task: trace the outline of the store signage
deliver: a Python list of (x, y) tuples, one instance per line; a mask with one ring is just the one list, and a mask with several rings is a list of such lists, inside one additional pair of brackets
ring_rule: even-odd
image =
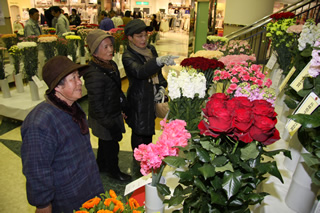
[(136, 5), (149, 5), (149, 2), (137, 1), (136, 0)]

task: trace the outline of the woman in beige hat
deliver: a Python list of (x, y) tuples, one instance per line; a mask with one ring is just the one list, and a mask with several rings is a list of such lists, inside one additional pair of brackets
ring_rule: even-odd
[(125, 131), (122, 112), (125, 111), (126, 103), (126, 98), (121, 89), (121, 83), (120, 74), (116, 63), (112, 61), (114, 46), (114, 40), (112, 36), (104, 31), (99, 29), (90, 32), (87, 37), (87, 43), (93, 58), (89, 63), (90, 67), (84, 74), (85, 85), (88, 92), (89, 106), (89, 125), (92, 129), (92, 133), (99, 138), (99, 145), (97, 155), (97, 161), (100, 172), (107, 172), (110, 177), (123, 181), (127, 181), (131, 179), (131, 176), (121, 172), (118, 165), (119, 142), (122, 138), (122, 135)]

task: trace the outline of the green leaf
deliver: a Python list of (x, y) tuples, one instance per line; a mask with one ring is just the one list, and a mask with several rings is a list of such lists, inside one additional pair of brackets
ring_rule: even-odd
[(259, 167), (258, 168), (258, 169), (261, 173), (262, 174), (268, 173), (276, 177), (283, 183), (283, 180), (281, 175), (277, 167), (277, 165), (275, 161), (272, 162), (262, 163), (261, 163)]
[(224, 173), (222, 186), (227, 195), (228, 199), (229, 199), (238, 192), (241, 186), (241, 174), (239, 171), (233, 172), (226, 171), (225, 173)]
[(168, 207), (172, 206), (176, 206), (181, 204), (183, 202), (184, 198), (183, 196), (173, 196), (167, 201), (169, 202), (166, 201), (167, 204), (168, 202), (168, 206)]
[(313, 168), (311, 167), (318, 166), (320, 163), (320, 159), (310, 153), (303, 153), (301, 154), (305, 162), (308, 166), (308, 167)]
[(186, 170), (188, 171), (175, 171), (174, 174), (178, 177), (179, 177), (181, 181), (192, 181), (194, 176), (193, 172), (189, 170), (190, 171)]
[[(319, 175), (318, 177), (316, 172), (312, 173), (311, 176), (312, 182), (318, 186), (320, 186), (320, 180)], [(318, 172), (319, 174), (319, 171)]]
[(259, 152), (257, 148), (255, 143), (253, 142), (251, 143), (250, 143), (243, 148), (241, 150), (241, 156), (240, 156), (243, 161), (245, 161), (251, 159), (255, 159), (259, 154)]
[(304, 79), (303, 88), (306, 89), (312, 89), (314, 87), (313, 78), (306, 78)]
[(214, 189), (215, 190), (217, 191), (218, 190), (222, 188), (222, 180), (219, 176), (215, 176), (213, 180), (210, 181), (211, 185)]
[(215, 169), (211, 164), (207, 163), (205, 164), (203, 165), (205, 166), (200, 167), (199, 170), (201, 172), (205, 179), (212, 177), (215, 175)]
[(202, 191), (206, 192), (206, 187), (204, 183), (197, 177), (198, 178), (195, 178), (194, 182), (195, 186), (202, 190)]
[(217, 193), (212, 190), (211, 189), (210, 194), (211, 202), (214, 204), (223, 205), (221, 206), (226, 206), (227, 202), (226, 198), (220, 193)]
[(213, 142), (207, 141), (200, 141), (201, 146), (205, 149), (212, 152), (213, 153), (217, 155), (221, 155), (222, 153), (221, 149), (216, 147), (213, 147), (215, 146), (211, 143)]
[(286, 96), (284, 101), (285, 103), (288, 107), (288, 108), (293, 109), (295, 109), (298, 105), (299, 103), (300, 102), (296, 100), (289, 96)]
[(202, 148), (196, 148), (197, 156), (198, 156), (200, 161), (204, 162), (208, 162), (210, 161), (210, 157), (206, 150)]
[(163, 159), (163, 160), (167, 165), (178, 168), (183, 166), (186, 165), (185, 159), (181, 157), (169, 156)]
[(320, 120), (318, 116), (309, 115), (303, 114), (297, 114), (295, 115), (291, 115), (287, 117), (290, 118), (295, 121), (301, 124), (303, 127), (308, 128), (316, 128), (320, 126)]
[(157, 185), (157, 189), (161, 195), (166, 196), (166, 195), (170, 195), (171, 193), (170, 189), (167, 185), (158, 183)]
[(291, 159), (291, 152), (288, 150), (284, 149), (280, 149), (278, 150), (268, 151), (264, 151), (263, 154), (267, 156), (272, 157), (275, 155), (279, 154), (281, 151), (284, 155), (285, 156)]
[(234, 170), (232, 164), (233, 163), (228, 162), (227, 164), (221, 167), (215, 167), (215, 172), (220, 172), (229, 171), (233, 172)]
[(228, 159), (224, 156), (219, 156), (215, 158), (212, 162), (213, 165), (216, 166), (221, 166), (225, 165), (228, 161)]

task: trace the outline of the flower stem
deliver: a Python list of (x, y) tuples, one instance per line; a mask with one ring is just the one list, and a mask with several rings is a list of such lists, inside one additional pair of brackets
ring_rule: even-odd
[(239, 141), (237, 141), (233, 149), (232, 154), (234, 154), (236, 150), (239, 143)]

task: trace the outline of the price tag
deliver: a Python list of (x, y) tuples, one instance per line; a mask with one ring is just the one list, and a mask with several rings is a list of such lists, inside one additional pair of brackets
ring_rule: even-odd
[(151, 172), (149, 175), (140, 177), (140, 178), (126, 185), (124, 195), (125, 196), (130, 193), (143, 186), (147, 184), (152, 182)]
[(32, 75), (32, 79), (37, 86), (39, 88), (43, 87), (43, 84), (40, 80), (35, 74), (33, 77)]
[(308, 77), (309, 75), (308, 71), (311, 63), (310, 61), (306, 66), (300, 73), (296, 78), (290, 85), (294, 90), (298, 92), (299, 91), (302, 89), (303, 89), (303, 84), (305, 77)]
[(296, 70), (295, 66), (294, 68), (293, 66), (292, 68), (285, 78), (282, 82), (279, 87), (279, 92), (281, 92), (284, 88), (289, 80)]
[[(320, 104), (320, 100), (318, 96), (313, 92), (311, 92), (303, 101), (297, 109), (293, 114), (305, 114), (310, 115)], [(286, 128), (291, 136), (301, 127), (301, 124), (300, 124), (296, 122), (291, 119), (289, 119), (286, 125)]]
[(275, 53), (273, 52), (266, 65), (267, 68), (271, 70), (272, 70), (277, 61), (277, 58)]

